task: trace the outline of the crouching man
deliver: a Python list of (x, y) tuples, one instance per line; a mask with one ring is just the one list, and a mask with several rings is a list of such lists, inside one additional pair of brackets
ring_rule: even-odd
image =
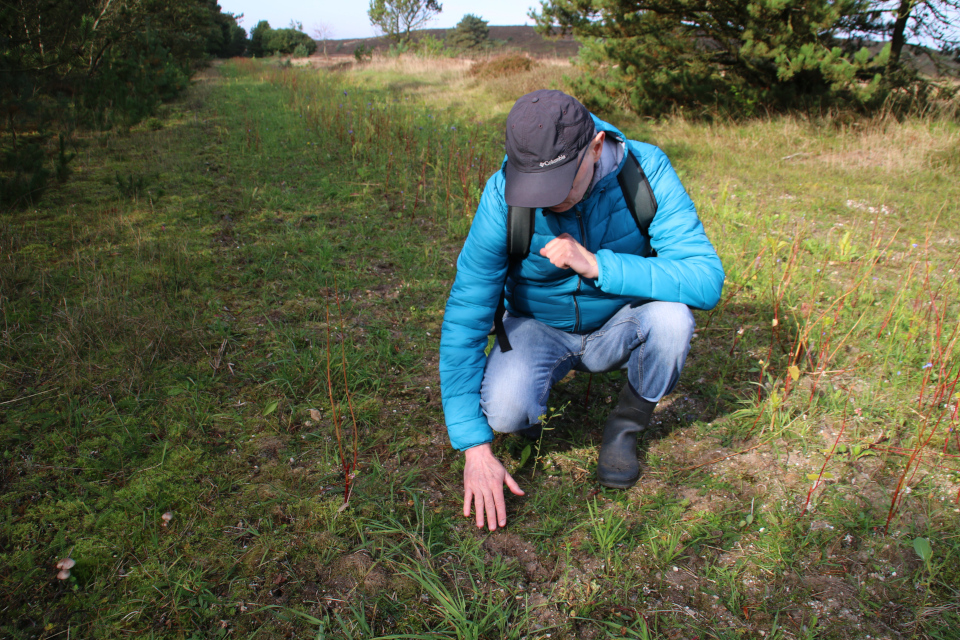
[[(695, 323), (690, 308), (709, 309), (718, 303), (724, 278), (722, 265), (697, 216), (696, 210), (664, 153), (652, 145), (629, 140), (613, 126), (596, 118), (575, 99), (559, 91), (539, 90), (519, 98), (509, 114), (506, 127), (506, 160), (487, 183), (457, 265), (457, 275), (445, 310), (440, 349), (440, 371), (445, 419), (452, 445), (465, 453), (464, 516), (474, 510), (477, 526), (494, 530), (507, 524), (503, 484), (517, 496), (524, 493), (491, 451), (492, 432), (538, 434), (538, 418), (546, 413), (550, 388), (570, 371), (605, 372), (626, 368), (627, 380), (605, 425), (598, 463), (598, 482), (607, 487), (627, 489), (639, 479), (637, 435), (647, 427), (659, 399), (674, 390), (688, 352)], [(484, 355), (492, 325), (498, 335), (489, 356)]]

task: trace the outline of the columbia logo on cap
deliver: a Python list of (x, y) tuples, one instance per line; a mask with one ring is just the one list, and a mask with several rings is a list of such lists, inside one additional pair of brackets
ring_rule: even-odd
[(539, 162), (539, 167), (544, 167), (549, 166), (567, 158), (566, 154), (562, 154), (556, 158), (552, 160)]

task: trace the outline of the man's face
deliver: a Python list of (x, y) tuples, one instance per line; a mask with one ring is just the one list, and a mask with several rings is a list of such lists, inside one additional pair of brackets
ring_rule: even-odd
[(605, 132), (601, 131), (595, 137), (581, 153), (585, 156), (580, 159), (580, 167), (575, 177), (570, 191), (565, 199), (559, 204), (548, 209), (555, 212), (563, 212), (569, 210), (582, 199), (593, 178), (595, 163), (599, 160), (602, 150), (603, 142), (605, 138)]

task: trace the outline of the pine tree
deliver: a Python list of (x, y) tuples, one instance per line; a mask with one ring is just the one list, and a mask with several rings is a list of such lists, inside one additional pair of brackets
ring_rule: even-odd
[(843, 103), (865, 108), (879, 101), (883, 94), (882, 73), (889, 57), (889, 46), (876, 54), (841, 35), (857, 32), (866, 33), (880, 26), (879, 14), (873, 0), (714, 0), (705, 4), (700, 0), (543, 0), (542, 13), (533, 15), (541, 31), (550, 31), (555, 27), (574, 34), (583, 42), (579, 62), (591, 70), (578, 83), (577, 90), (596, 109), (624, 102), (638, 113), (655, 115), (679, 109), (704, 113), (721, 111), (748, 115), (759, 110)]
[(489, 42), (489, 33), (488, 22), (473, 14), (466, 14), (446, 38), (446, 45), (452, 48), (464, 50), (474, 50), (484, 48)]

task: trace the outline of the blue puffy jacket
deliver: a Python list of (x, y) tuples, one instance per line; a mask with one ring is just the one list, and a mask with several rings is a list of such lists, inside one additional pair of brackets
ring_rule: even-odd
[[(467, 238), (457, 262), (457, 274), (445, 310), (440, 347), (440, 370), (443, 406), (450, 440), (454, 448), (464, 450), (493, 440), (493, 434), (480, 407), (480, 392), (486, 357), (484, 352), (501, 292), (505, 290), (505, 304), (511, 315), (530, 317), (563, 331), (582, 333), (598, 329), (624, 305), (635, 300), (677, 301), (699, 309), (710, 309), (719, 302), (724, 276), (722, 265), (697, 216), (695, 208), (665, 154), (655, 146), (634, 141), (626, 141), (649, 180), (659, 207), (649, 229), (650, 241), (641, 234), (627, 206), (614, 171), (597, 182), (583, 201), (563, 214), (537, 208), (529, 256), (517, 264), (508, 264), (506, 233), (508, 207), (504, 198), (504, 168), (488, 179)], [(594, 280), (584, 279), (571, 269), (559, 269), (539, 254), (540, 249), (561, 233), (567, 233), (596, 255), (600, 275)], [(616, 128), (594, 117), (597, 131), (607, 131), (607, 137), (622, 141), (626, 138)], [(652, 245), (657, 257), (646, 257)]]

